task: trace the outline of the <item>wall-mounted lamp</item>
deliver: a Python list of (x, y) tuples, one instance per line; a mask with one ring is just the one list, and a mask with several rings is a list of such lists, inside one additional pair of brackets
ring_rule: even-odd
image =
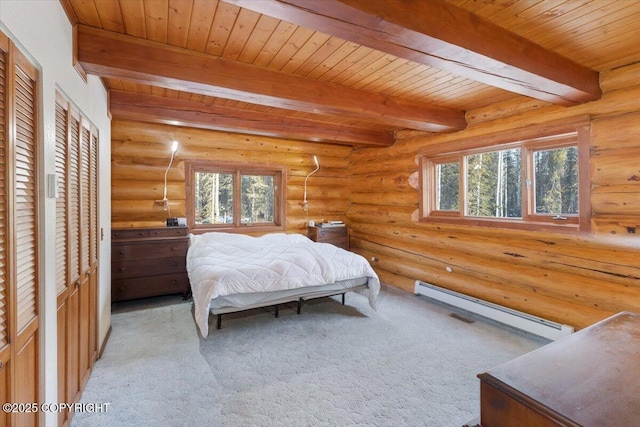
[(174, 140), (172, 144), (171, 151), (171, 156), (169, 164), (165, 172), (164, 177), (164, 189), (162, 202), (163, 206), (163, 210), (168, 211), (169, 207), (167, 196), (167, 179), (168, 173), (172, 165), (173, 160), (179, 144), (177, 140)]
[(318, 171), (320, 167), (317, 157), (314, 154), (313, 159), (316, 166), (316, 169), (314, 170), (306, 176), (304, 183), (304, 189), (302, 206), (304, 211), (308, 211), (307, 192), (307, 181), (309, 177)]

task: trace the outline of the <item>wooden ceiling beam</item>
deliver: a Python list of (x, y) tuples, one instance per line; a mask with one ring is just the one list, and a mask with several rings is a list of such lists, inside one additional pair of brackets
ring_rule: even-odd
[(79, 25), (75, 34), (76, 57), (79, 64), (86, 72), (100, 76), (127, 80), (206, 95), (304, 112), (343, 116), (359, 120), (385, 124), (393, 127), (417, 129), (432, 132), (452, 132), (466, 127), (464, 112), (357, 90), (335, 84), (269, 70), (251, 65), (100, 29)]
[(373, 131), (350, 126), (331, 124), (267, 113), (244, 110), (185, 100), (122, 91), (110, 90), (109, 95), (110, 112), (113, 118), (117, 118), (231, 132), (337, 144), (364, 147), (389, 147), (395, 142), (392, 132)]
[(528, 40), (480, 18), (463, 9), (439, 0), (259, 0), (224, 0), (235, 5), (403, 58), (417, 62), (502, 89), (560, 105), (574, 105), (599, 99), (601, 95), (598, 73), (544, 48)]

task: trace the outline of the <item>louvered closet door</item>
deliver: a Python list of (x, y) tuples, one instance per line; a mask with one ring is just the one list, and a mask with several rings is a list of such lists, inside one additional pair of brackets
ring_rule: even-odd
[(81, 131), (80, 170), (80, 247), (80, 281), (79, 294), (80, 312), (79, 325), (80, 329), (79, 336), (80, 341), (79, 344), (80, 354), (79, 362), (80, 370), (81, 388), (84, 388), (89, 375), (91, 366), (90, 359), (89, 341), (90, 329), (89, 311), (90, 307), (90, 287), (89, 283), (90, 273), (90, 209), (91, 205), (90, 200), (90, 164), (91, 132), (84, 122)]
[(18, 330), (22, 331), (37, 318), (37, 223), (36, 158), (35, 97), (35, 81), (20, 67), (16, 68), (16, 103), (15, 192), (16, 253), (18, 304)]
[[(37, 402), (38, 342), (38, 207), (37, 144), (38, 140), (37, 123), (37, 71), (18, 50), (14, 50), (15, 63), (13, 85), (9, 93), (13, 94), (14, 115), (10, 116), (15, 136), (13, 158), (14, 163), (13, 210), (13, 233), (15, 240), (14, 257), (16, 292), (16, 336), (14, 352), (14, 359), (16, 379), (14, 383), (15, 395), (12, 402)], [(15, 414), (16, 424), (35, 425), (37, 420), (37, 414)]]
[(90, 160), (90, 173), (89, 177), (90, 181), (90, 257), (90, 264), (91, 268), (95, 268), (98, 262), (99, 240), (98, 202), (98, 141), (97, 132), (94, 128), (91, 135)]
[(89, 233), (90, 255), (89, 305), (89, 361), (91, 367), (98, 356), (97, 331), (98, 283), (99, 230), (98, 209), (98, 138), (96, 129), (92, 129), (91, 137), (90, 158), (90, 172), (89, 176), (90, 182), (90, 226)]
[(79, 115), (76, 111), (69, 110), (68, 164), (67, 168), (68, 212), (68, 266), (69, 284), (67, 302), (67, 321), (68, 325), (67, 332), (67, 393), (66, 402), (75, 402), (79, 400), (81, 388), (80, 378), (80, 294), (79, 290), (81, 285), (80, 274), (80, 233), (81, 220), (80, 202), (81, 198), (80, 169), (81, 123)]
[[(8, 232), (7, 228), (8, 224), (7, 181), (7, 132), (6, 128), (7, 116), (6, 106), (7, 102), (7, 67), (8, 39), (0, 32), (0, 361), (2, 365), (0, 369), (0, 402), (8, 402), (10, 385), (8, 372), (10, 361), (9, 331), (8, 322), (9, 315), (8, 286)], [(8, 425), (9, 421), (8, 414), (0, 411), (0, 425)]]
[(69, 121), (68, 162), (69, 160), (68, 171), (68, 211), (69, 219), (68, 226), (69, 260), (69, 279), (70, 283), (76, 283), (80, 277), (80, 145), (81, 125), (79, 115), (75, 112), (71, 111)]
[(58, 99), (56, 103), (55, 111), (56, 123), (55, 171), (58, 181), (58, 196), (56, 200), (56, 281), (57, 296), (63, 294), (67, 289), (69, 283), (68, 278), (67, 263), (69, 258), (67, 248), (67, 233), (68, 229), (67, 224), (68, 219), (67, 194), (67, 190), (68, 140), (69, 134), (67, 114), (66, 101)]
[[(38, 155), (37, 151), (38, 141), (37, 71), (4, 34), (0, 32), (0, 362), (0, 402), (38, 402), (38, 363), (39, 359), (38, 324), (39, 261), (38, 256)], [(2, 411), (0, 415), (0, 425), (30, 426), (37, 425), (37, 413), (6, 413)]]
[[(56, 202), (57, 210), (56, 250), (58, 302), (58, 350), (59, 360), (58, 371), (59, 401), (77, 402), (86, 383), (97, 355), (97, 312), (98, 226), (98, 179), (97, 175), (98, 161), (98, 132), (61, 94), (57, 94), (56, 105), (56, 172), (60, 186), (59, 198)], [(68, 414), (60, 414), (59, 424), (69, 422)]]
[[(55, 242), (56, 252), (56, 283), (57, 293), (58, 371), (58, 402), (66, 402), (68, 373), (67, 366), (68, 350), (68, 306), (67, 302), (69, 286), (67, 237), (68, 207), (67, 187), (68, 147), (69, 131), (66, 102), (59, 95), (56, 100), (55, 114), (56, 118), (56, 126), (55, 170), (58, 180), (58, 197), (56, 201), (56, 238)], [(58, 415), (58, 425), (62, 425), (67, 421), (68, 415), (67, 411), (60, 411)]]

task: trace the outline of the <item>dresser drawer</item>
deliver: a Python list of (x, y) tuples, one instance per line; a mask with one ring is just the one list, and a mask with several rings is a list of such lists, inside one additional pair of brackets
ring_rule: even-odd
[(188, 277), (186, 273), (164, 275), (125, 279), (112, 280), (111, 295), (112, 293), (112, 302), (162, 295), (181, 293), (186, 293), (190, 290)]
[(150, 235), (150, 230), (138, 229), (120, 229), (116, 230), (112, 230), (112, 240), (129, 239), (148, 238)]
[(163, 295), (182, 293), (186, 294), (190, 291), (186, 265), (186, 258), (189, 242), (187, 227), (145, 227), (141, 228), (120, 228), (112, 230), (112, 238), (111, 289), (113, 302)]
[(137, 239), (151, 239), (156, 238), (179, 237), (186, 237), (188, 234), (188, 229), (185, 227), (168, 227), (164, 228), (150, 228), (112, 229), (112, 240), (115, 241)]
[(168, 227), (163, 229), (154, 229), (149, 231), (149, 233), (151, 238), (158, 237), (184, 237), (188, 235), (186, 227)]
[(179, 257), (131, 260), (118, 261), (112, 262), (112, 279), (120, 279), (136, 277), (142, 277), (152, 275), (178, 273), (186, 272), (186, 257), (183, 256)]
[(188, 245), (188, 240), (165, 241), (149, 241), (139, 242), (117, 243), (112, 244), (112, 261), (136, 260), (154, 258), (165, 258), (179, 256), (186, 256)]

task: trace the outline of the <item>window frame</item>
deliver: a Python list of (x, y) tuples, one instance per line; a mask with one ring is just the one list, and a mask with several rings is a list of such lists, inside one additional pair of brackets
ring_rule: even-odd
[[(195, 160), (187, 160), (185, 164), (186, 170), (186, 204), (187, 226), (194, 232), (199, 233), (214, 231), (246, 233), (260, 232), (281, 232), (286, 230), (286, 211), (285, 207), (286, 199), (286, 168), (278, 165), (272, 165)], [(234, 175), (233, 200), (233, 222), (220, 224), (195, 224), (195, 173), (225, 173)], [(242, 182), (241, 177), (244, 175), (269, 175), (274, 176), (274, 221), (269, 223), (241, 223), (241, 191)]]
[[(588, 118), (581, 118), (574, 121), (532, 126), (522, 129), (469, 138), (465, 140), (447, 142), (446, 147), (456, 146), (457, 150), (447, 150), (440, 144), (424, 148), (417, 156), (419, 168), (419, 221), (427, 223), (433, 222), (473, 226), (478, 226), (567, 233), (585, 233), (590, 231), (591, 227), (589, 126)], [(477, 217), (465, 214), (468, 206), (466, 156), (474, 154), (494, 152), (515, 148), (521, 148), (521, 178), (522, 218)], [(534, 152), (570, 147), (577, 146), (578, 176), (578, 214), (570, 215), (541, 214), (532, 211), (535, 207)], [(436, 165), (451, 162), (459, 162), (459, 211), (445, 211), (436, 209)]]
[[(462, 167), (461, 156), (454, 154), (444, 154), (444, 155), (421, 159), (420, 163), (423, 179), (421, 179), (422, 184), (420, 188), (428, 188), (428, 180), (434, 184), (431, 191), (426, 194), (422, 191), (423, 195), (421, 198), (427, 203), (421, 202), (421, 207), (420, 211), (424, 212), (422, 207), (426, 205), (430, 215), (435, 215), (439, 217), (459, 217), (463, 207), (462, 203), (463, 197), (462, 191), (465, 179)], [(458, 194), (459, 198), (458, 204), (459, 208), (458, 211), (448, 210), (440, 210), (436, 209), (437, 190), (436, 187), (436, 170), (438, 164), (454, 163), (456, 161), (459, 165), (458, 172), (459, 190)], [(424, 171), (426, 167), (427, 172)], [(426, 177), (427, 181), (424, 180)]]

